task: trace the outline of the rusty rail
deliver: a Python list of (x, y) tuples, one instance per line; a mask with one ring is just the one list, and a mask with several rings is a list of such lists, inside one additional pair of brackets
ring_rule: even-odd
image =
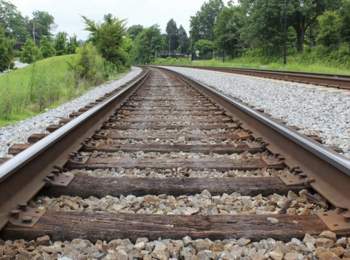
[(145, 72), (134, 81), (120, 88), (118, 92), (101, 103), (79, 116), (38, 142), (11, 159), (0, 165), (0, 230), (7, 223), (12, 211), (20, 205), (24, 205), (40, 190), (45, 186), (45, 178), (54, 170), (63, 166), (68, 159), (71, 152), (75, 151), (80, 147), (85, 139), (93, 134), (111, 115), (115, 109), (123, 103), (142, 83), (147, 77), (149, 73)]
[[(325, 147), (310, 138), (300, 134), (288, 127), (277, 122), (268, 116), (253, 109), (239, 101), (225, 95), (205, 84), (188, 78), (177, 72), (172, 72), (206, 96), (210, 97), (212, 101), (219, 104), (241, 120), (248, 129), (253, 129), (254, 134), (261, 137), (269, 143), (269, 149), (277, 154), (282, 154), (287, 163), (291, 168), (295, 167), (306, 176), (312, 187), (329, 201), (334, 206), (341, 211), (345, 218), (343, 224), (350, 229), (350, 219), (347, 217), (350, 212), (350, 191), (349, 187), (350, 179), (350, 160), (332, 150)], [(349, 225), (345, 224), (349, 221)], [(162, 68), (168, 71), (168, 69)]]

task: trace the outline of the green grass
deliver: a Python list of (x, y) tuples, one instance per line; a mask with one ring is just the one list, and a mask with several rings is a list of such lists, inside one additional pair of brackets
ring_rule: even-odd
[[(77, 81), (71, 66), (72, 66), (77, 58), (77, 55), (67, 55), (54, 57), (39, 61), (24, 68), (4, 74), (0, 76), (0, 126), (4, 126), (40, 113), (46, 109), (55, 107), (67, 101), (84, 93), (93, 84), (85, 81)], [(114, 78), (118, 76), (116, 74)]]
[(166, 58), (168, 59), (157, 59), (153, 64), (166, 65), (182, 65), (205, 66), (232, 67), (239, 68), (269, 69), (275, 70), (288, 71), (308, 72), (313, 73), (339, 74), (340, 75), (350, 75), (350, 67), (327, 60), (327, 61), (310, 62), (307, 57), (298, 55), (289, 57), (288, 64), (286, 65), (279, 61), (267, 61), (264, 59), (252, 57), (243, 57), (223, 62), (224, 61), (216, 59), (210, 60), (197, 60), (192, 62), (188, 59), (184, 58), (178, 59)]

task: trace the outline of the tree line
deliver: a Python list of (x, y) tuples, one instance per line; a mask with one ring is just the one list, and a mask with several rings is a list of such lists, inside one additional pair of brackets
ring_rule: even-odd
[(312, 54), (307, 57), (312, 58), (314, 54), (315, 60), (326, 56), (347, 64), (350, 56), (350, 0), (250, 0), (230, 1), (225, 5), (222, 0), (207, 0), (190, 20), (190, 28), (189, 37), (182, 26), (178, 27), (172, 18), (166, 26), (166, 33), (162, 34), (157, 25), (145, 29), (141, 25), (131, 26), (127, 32), (134, 41), (133, 60), (138, 63), (150, 63), (163, 52), (171, 56), (177, 52), (184, 54), (189, 54), (194, 58), (209, 59), (214, 57), (233, 58), (245, 55), (250, 55), (268, 58), (280, 58), (285, 54)]
[(233, 58), (248, 54), (279, 58), (286, 50), (289, 54), (308, 53), (316, 53), (317, 57), (327, 55), (339, 60), (348, 60), (350, 53), (350, 0), (241, 0), (237, 2), (230, 1), (225, 5), (222, 0), (207, 0), (190, 20), (190, 27), (189, 36), (182, 25), (178, 25), (174, 19), (169, 20), (163, 34), (158, 24), (147, 28), (141, 25), (127, 26), (126, 21), (117, 18), (110, 14), (106, 15), (102, 22), (96, 22), (86, 17), (82, 17), (90, 34), (88, 40), (84, 43), (80, 41), (74, 36), (70, 37), (63, 31), (53, 35), (52, 31), (55, 26), (54, 17), (47, 12), (39, 11), (33, 12), (32, 17), (23, 17), (16, 7), (5, 0), (0, 0), (0, 71), (10, 68), (14, 57), (20, 57), (22, 61), (30, 63), (39, 59), (59, 55), (75, 53), (78, 47), (87, 44), (92, 45), (104, 60), (117, 67), (126, 67), (132, 64), (145, 64), (153, 62), (157, 57), (166, 56), (190, 55), (194, 58), (212, 58), (216, 56)]
[(13, 65), (13, 59), (15, 56), (20, 57), (21, 62), (30, 63), (45, 58), (57, 55), (71, 54), (75, 52), (79, 44), (76, 36), (69, 37), (67, 33), (61, 31), (54, 36), (52, 32), (55, 26), (54, 16), (44, 11), (35, 11), (32, 13), (32, 17), (24, 17), (19, 11), (16, 6), (9, 2), (4, 0), (0, 0), (0, 71), (10, 69)]
[(208, 0), (191, 19), (191, 28), (190, 33), (193, 51), (202, 56), (209, 56), (216, 53), (222, 56), (228, 55), (232, 58), (251, 52), (268, 57), (280, 57), (285, 47), (290, 54), (309, 52), (315, 50), (320, 53), (339, 55), (338, 58), (350, 56), (350, 0), (241, 0), (237, 3), (231, 1), (226, 5), (220, 0)]

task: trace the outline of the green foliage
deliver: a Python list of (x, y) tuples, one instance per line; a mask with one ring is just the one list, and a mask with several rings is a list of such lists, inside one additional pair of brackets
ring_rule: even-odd
[(86, 30), (90, 32), (90, 39), (98, 49), (104, 59), (116, 65), (121, 67), (126, 65), (128, 61), (127, 53), (122, 49), (123, 38), (126, 34), (125, 23), (124, 21), (114, 17), (110, 14), (104, 16), (104, 23), (98, 24), (88, 18), (84, 17), (83, 18), (86, 24)]
[(77, 48), (79, 47), (79, 43), (77, 39), (76, 35), (73, 36), (69, 38), (69, 42), (67, 43), (66, 52), (68, 54), (72, 54), (76, 53)]
[(165, 58), (158, 58), (154, 60), (155, 61), (151, 63), (153, 64), (160, 65), (190, 65), (192, 64), (190, 59), (188, 58), (175, 58), (169, 57)]
[(319, 17), (318, 21), (319, 21), (320, 28), (319, 33), (317, 39), (318, 42), (324, 46), (329, 47), (335, 47), (339, 45), (341, 37), (341, 27), (342, 27), (340, 15), (337, 12), (333, 11), (326, 11), (323, 15)]
[(174, 52), (178, 47), (179, 43), (178, 42), (178, 30), (176, 22), (172, 19), (167, 23), (166, 29), (167, 35), (168, 52)]
[(55, 43), (54, 46), (56, 51), (56, 55), (60, 56), (61, 55), (65, 55), (67, 52), (67, 33), (63, 32), (58, 32), (55, 39)]
[(72, 96), (75, 92), (74, 76), (70, 69), (68, 62), (74, 62), (74, 56), (60, 56), (39, 61), (24, 68), (13, 71), (0, 76), (0, 119), (10, 120), (22, 116), (40, 112), (49, 106), (54, 104), (59, 101), (63, 101)]
[[(283, 34), (282, 17), (284, 5), (283, 6), (283, 1), (275, 0), (269, 1), (259, 0), (253, 1), (245, 0), (245, 11), (246, 13), (249, 12), (249, 16), (247, 18), (244, 22), (244, 26), (242, 29), (242, 38), (244, 42), (248, 45), (253, 48), (262, 48), (267, 56), (277, 55), (281, 53), (282, 48), (283, 44)], [(250, 2), (248, 5), (246, 2)]]
[(4, 30), (3, 30), (0, 25), (0, 72), (1, 72), (10, 68), (12, 64), (14, 52), (13, 54), (13, 41), (7, 37), (6, 36)]
[(214, 25), (217, 18), (224, 6), (222, 0), (209, 0), (203, 4), (200, 10), (196, 14), (195, 16), (191, 17), (190, 22), (190, 32), (192, 40), (194, 43), (201, 39), (205, 39), (213, 41), (214, 39)]
[(40, 42), (40, 50), (43, 57), (44, 58), (46, 58), (54, 56), (56, 53), (56, 51), (54, 47), (53, 42), (47, 37), (42, 37), (42, 38)]
[(289, 57), (289, 61), (287, 65), (284, 65), (281, 58), (271, 57), (266, 57), (261, 49), (250, 50), (239, 58), (228, 60), (224, 62), (220, 59), (202, 60), (196, 60), (192, 62), (188, 59), (157, 59), (153, 64), (162, 65), (183, 65), (206, 66), (235, 67), (238, 68), (250, 68), (265, 69), (282, 70), (321, 73), (328, 73), (350, 75), (350, 60), (345, 57), (349, 57), (350, 53), (348, 45), (341, 45), (338, 49), (330, 52), (327, 48), (320, 46), (313, 48), (306, 48), (303, 54), (297, 53)]
[(215, 24), (214, 33), (215, 31), (215, 42), (219, 50), (220, 50), (232, 57), (238, 56), (242, 51), (243, 47), (243, 43), (241, 39), (241, 34), (240, 30), (243, 25), (243, 18), (244, 20), (243, 14), (241, 8), (234, 6), (228, 6), (230, 7), (225, 7), (219, 15)]
[(130, 26), (127, 30), (127, 32), (131, 39), (134, 40), (137, 38), (138, 34), (142, 32), (144, 28), (142, 25), (132, 25), (134, 26)]
[(350, 0), (343, 0), (342, 3), (341, 8), (340, 6), (339, 13), (340, 15), (342, 20), (341, 24), (341, 36), (343, 41), (348, 43), (349, 45), (350, 43), (350, 4)]
[(27, 22), (26, 20), (12, 3), (8, 2), (9, 1), (0, 0), (0, 26), (4, 28), (7, 36), (12, 38), (16, 40), (16, 44), (14, 45), (19, 46), (23, 45), (27, 38), (29, 34), (27, 28)]
[(158, 53), (161, 49), (162, 45), (163, 42), (160, 30), (158, 26), (155, 25), (150, 27), (143, 30), (137, 37), (134, 43), (132, 51), (132, 59), (134, 63), (147, 64), (151, 63), (156, 57), (157, 51)]
[(32, 63), (42, 58), (42, 55), (39, 48), (34, 44), (33, 40), (29, 39), (28, 39), (24, 45), (21, 52), (21, 56), (20, 58), (22, 62), (27, 63)]
[(184, 54), (188, 54), (189, 53), (190, 41), (186, 32), (182, 25), (181, 25), (178, 30), (178, 42), (179, 46), (178, 47), (178, 51), (179, 51)]
[[(90, 87), (109, 79), (115, 78), (117, 75), (115, 68), (104, 61), (91, 44), (86, 51), (79, 50), (79, 54), (59, 56), (53, 57), (36, 62), (24, 68), (13, 71), (0, 76), (0, 125), (4, 124), (25, 118), (41, 112), (47, 108), (51, 108), (79, 95), (85, 91)], [(84, 62), (88, 62), (88, 70), (81, 74), (81, 79), (77, 74), (79, 66), (87, 66)]]
[(196, 52), (199, 51), (199, 57), (208, 57), (208, 55), (212, 56), (215, 48), (215, 46), (213, 42), (208, 40), (201, 39), (196, 42), (194, 47)]
[(78, 49), (76, 63), (73, 67), (75, 74), (76, 79), (79, 83), (80, 80), (91, 82), (95, 84), (101, 83), (106, 79), (106, 75), (103, 73), (104, 67), (104, 60), (100, 55), (95, 47), (90, 43), (89, 43)]
[(37, 11), (33, 12), (33, 18), (29, 20), (28, 24), (28, 28), (31, 33), (32, 36), (35, 43), (39, 43), (43, 37), (45, 37), (49, 38), (52, 36), (51, 33), (51, 29), (54, 24), (54, 17), (47, 12), (43, 11)]

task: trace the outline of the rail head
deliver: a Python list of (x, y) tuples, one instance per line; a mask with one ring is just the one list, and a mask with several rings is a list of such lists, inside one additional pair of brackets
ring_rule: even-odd
[(69, 122), (41, 140), (37, 142), (30, 147), (11, 159), (0, 165), (0, 183), (10, 176), (14, 172), (19, 168), (25, 166), (26, 163), (34, 159), (49, 147), (53, 146), (58, 142), (65, 136), (71, 133), (78, 126), (90, 118), (96, 115), (96, 113), (106, 107), (106, 106), (125, 92), (133, 85), (144, 78), (148, 74), (144, 73), (136, 79), (137, 80), (123, 86), (116, 94), (108, 98), (82, 114), (76, 118)]

